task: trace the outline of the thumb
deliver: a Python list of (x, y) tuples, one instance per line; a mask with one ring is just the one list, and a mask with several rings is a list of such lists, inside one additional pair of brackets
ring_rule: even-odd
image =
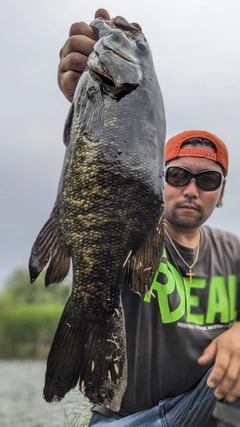
[(217, 343), (214, 339), (211, 344), (204, 349), (203, 354), (199, 357), (198, 362), (199, 364), (204, 365), (209, 363), (215, 358), (217, 351)]
[(95, 14), (95, 18), (99, 18), (100, 17), (106, 20), (110, 20), (110, 16), (107, 10), (106, 10), (102, 8), (101, 8), (97, 10)]

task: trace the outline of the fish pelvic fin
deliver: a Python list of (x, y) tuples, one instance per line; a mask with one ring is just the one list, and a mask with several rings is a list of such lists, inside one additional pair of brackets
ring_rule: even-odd
[(36, 239), (32, 248), (29, 261), (29, 270), (31, 283), (35, 281), (45, 266), (48, 265), (45, 277), (45, 285), (47, 286), (53, 283), (60, 283), (67, 276), (70, 266), (70, 254), (63, 240), (60, 228), (58, 225), (54, 208), (50, 217), (41, 230)]
[(138, 292), (144, 297), (149, 291), (156, 272), (159, 266), (161, 258), (163, 252), (164, 238), (164, 230), (163, 207), (160, 210), (159, 216), (157, 219), (156, 224), (149, 233), (143, 244), (136, 253), (129, 258), (128, 267), (129, 280), (131, 287), (134, 291)]
[(108, 319), (99, 321), (98, 316), (93, 323), (93, 319), (89, 319), (86, 311), (82, 313), (82, 316), (72, 314), (71, 301), (71, 296), (68, 300), (59, 323), (48, 358), (43, 395), (46, 402), (61, 401), (65, 394), (76, 386), (79, 380), (79, 390), (94, 404), (103, 405), (115, 411), (120, 410), (121, 400), (126, 388), (127, 378), (127, 368), (124, 319), (121, 307), (119, 307)]

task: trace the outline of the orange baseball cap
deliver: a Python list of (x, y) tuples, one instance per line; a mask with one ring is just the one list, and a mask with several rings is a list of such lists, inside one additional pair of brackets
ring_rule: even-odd
[[(194, 157), (201, 157), (208, 158), (220, 164), (227, 173), (228, 171), (228, 151), (224, 143), (215, 135), (209, 132), (200, 130), (188, 130), (190, 131), (185, 131), (174, 136), (167, 141), (165, 149), (165, 162), (169, 161), (176, 158), (185, 156)], [(181, 148), (182, 144), (187, 140), (192, 138), (203, 138), (208, 140), (212, 142), (216, 149), (216, 153), (199, 147), (185, 147)]]

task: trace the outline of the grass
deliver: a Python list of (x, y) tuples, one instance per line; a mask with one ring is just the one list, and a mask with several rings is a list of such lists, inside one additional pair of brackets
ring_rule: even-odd
[(87, 427), (91, 416), (89, 404), (86, 403), (83, 409), (79, 410), (78, 409), (74, 410), (72, 410), (71, 415), (69, 415), (65, 412), (64, 414), (65, 418), (65, 422), (64, 427)]
[(2, 307), (0, 311), (0, 356), (2, 359), (11, 358), (45, 358), (47, 355), (54, 336), (55, 331), (63, 309), (62, 305), (25, 304), (27, 305), (12, 306)]

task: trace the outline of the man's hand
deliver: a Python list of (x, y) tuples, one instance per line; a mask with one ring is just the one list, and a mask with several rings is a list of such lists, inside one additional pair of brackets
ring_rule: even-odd
[(207, 385), (211, 388), (217, 387), (215, 391), (215, 395), (217, 399), (225, 398), (231, 403), (240, 397), (240, 322), (237, 322), (228, 330), (213, 340), (211, 344), (205, 349), (202, 356), (198, 360), (198, 364), (207, 364), (215, 359), (214, 367), (207, 381)]
[[(72, 102), (74, 93), (79, 79), (86, 66), (88, 57), (90, 55), (97, 40), (97, 36), (93, 31), (90, 26), (83, 22), (78, 22), (71, 26), (68, 39), (60, 51), (60, 61), (58, 69), (58, 83), (61, 90), (69, 101)], [(98, 9), (95, 14), (95, 18), (101, 17), (106, 20), (110, 20), (110, 14), (104, 9)]]

